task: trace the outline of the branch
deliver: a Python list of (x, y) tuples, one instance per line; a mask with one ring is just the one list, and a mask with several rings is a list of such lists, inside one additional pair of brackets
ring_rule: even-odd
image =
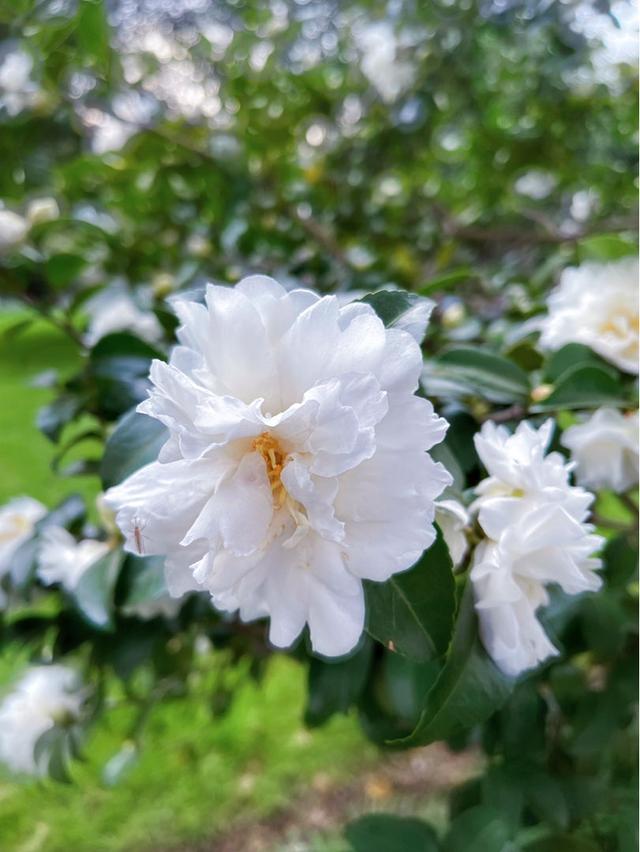
[(434, 209), (442, 224), (442, 229), (447, 236), (454, 237), (473, 242), (508, 242), (528, 244), (554, 244), (573, 243), (592, 235), (610, 232), (636, 231), (638, 226), (637, 220), (632, 218), (616, 219), (595, 223), (572, 234), (563, 233), (545, 216), (536, 212), (527, 211), (526, 217), (534, 220), (540, 228), (525, 228), (506, 226), (487, 227), (471, 225), (467, 226), (460, 223), (446, 210), (438, 204), (434, 204)]

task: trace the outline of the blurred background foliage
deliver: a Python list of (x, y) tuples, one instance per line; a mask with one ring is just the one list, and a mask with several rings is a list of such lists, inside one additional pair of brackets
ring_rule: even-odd
[[(0, 0), (0, 213), (11, 210), (24, 222), (19, 234), (0, 233), (0, 302), (3, 307), (0, 429), (7, 472), (2, 497), (28, 491), (52, 506), (80, 482), (92, 523), (103, 446), (114, 421), (145, 394), (149, 359), (170, 346), (175, 320), (166, 300), (174, 291), (199, 291), (206, 280), (233, 283), (249, 272), (269, 273), (283, 282), (338, 293), (399, 286), (434, 299), (437, 307), (425, 351), (436, 354), (444, 342), (489, 345), (529, 371), (540, 369), (542, 359), (527, 342), (528, 330), (559, 270), (574, 261), (612, 259), (631, 250), (635, 239), (637, 91), (632, 3), (523, 0), (216, 2), (209, 0)], [(364, 732), (377, 743), (413, 730), (420, 697), (435, 673), (368, 644), (342, 668), (311, 662), (307, 696), (302, 669), (287, 659), (268, 669), (266, 693), (217, 681), (194, 649), (195, 604), (181, 622), (182, 647), (156, 623), (157, 667), (191, 687), (195, 697), (151, 709), (138, 697), (139, 712), (151, 720), (139, 764), (132, 760), (138, 713), (118, 708), (129, 697), (114, 686), (110, 729), (97, 732), (78, 786), (67, 790), (4, 784), (0, 804), (0, 826), (9, 849), (127, 849), (204, 837), (232, 815), (261, 815), (287, 801), (292, 788), (320, 772), (344, 775), (374, 758), (350, 715), (308, 735), (298, 724), (318, 725), (357, 702)], [(634, 686), (627, 652), (633, 630), (628, 549), (607, 557), (619, 569), (605, 601), (561, 616), (571, 660), (557, 667), (541, 692), (523, 684), (475, 742), (490, 756), (491, 770), (456, 793), (449, 812), (463, 817), (447, 848), (502, 849), (516, 824), (532, 830), (529, 849), (632, 849), (629, 743), (633, 738), (628, 712)], [(127, 294), (147, 320), (130, 335), (111, 335), (100, 344), (96, 324), (109, 313), (108, 303), (91, 302), (106, 291)], [(451, 432), (467, 438), (489, 405), (513, 402), (508, 393), (483, 386)], [(303, 848), (322, 850), (366, 849), (383, 827), (362, 823), (345, 840), (322, 835)], [(613, 670), (611, 691), (588, 690), (594, 663), (584, 661), (585, 635), (595, 648), (595, 664)], [(233, 640), (256, 658), (254, 676), (263, 674), (262, 646), (250, 631)], [(55, 446), (33, 431), (25, 453), (26, 420), (46, 398), (38, 426)], [(544, 739), (561, 708), (577, 725)], [(12, 645), (3, 658), (4, 680), (24, 661)], [(93, 635), (65, 625), (70, 650)], [(624, 525), (630, 516), (604, 496), (604, 509)], [(102, 772), (113, 755), (112, 774), (124, 779), (112, 791)], [(94, 654), (116, 653), (109, 637), (96, 642)], [(459, 475), (478, 476), (477, 459), (469, 457)], [(265, 717), (260, 724), (249, 705), (258, 702)], [(202, 698), (213, 705), (214, 719), (201, 711)], [(536, 836), (539, 822), (557, 833)], [(54, 461), (55, 476), (44, 471), (44, 459)], [(37, 372), (38, 391), (24, 388)], [(37, 201), (56, 199), (44, 213)], [(64, 470), (77, 478), (66, 488)]]

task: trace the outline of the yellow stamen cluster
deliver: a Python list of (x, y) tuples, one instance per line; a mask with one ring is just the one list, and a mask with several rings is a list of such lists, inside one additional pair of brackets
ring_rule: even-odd
[(276, 439), (269, 432), (264, 432), (252, 441), (252, 449), (263, 457), (266, 465), (268, 479), (271, 487), (275, 507), (282, 507), (287, 497), (287, 492), (281, 480), (281, 473), (286, 462), (287, 456)]

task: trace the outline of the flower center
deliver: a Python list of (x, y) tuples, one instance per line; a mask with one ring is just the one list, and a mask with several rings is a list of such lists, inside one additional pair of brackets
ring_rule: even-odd
[(252, 449), (261, 455), (265, 462), (267, 473), (273, 496), (275, 506), (282, 507), (287, 497), (287, 492), (281, 480), (281, 474), (287, 459), (287, 455), (276, 439), (269, 432), (264, 432), (252, 441)]

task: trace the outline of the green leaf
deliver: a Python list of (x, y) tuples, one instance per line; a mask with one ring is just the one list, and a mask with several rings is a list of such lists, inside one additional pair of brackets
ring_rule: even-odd
[(77, 39), (79, 51), (86, 64), (96, 65), (104, 75), (108, 76), (109, 68), (110, 50), (109, 37), (110, 29), (107, 21), (105, 4), (99, 0), (80, 0), (77, 18)]
[(443, 852), (502, 852), (515, 848), (510, 845), (510, 833), (509, 828), (498, 811), (491, 807), (483, 805), (479, 805), (464, 812), (454, 819), (443, 845)]
[(401, 743), (407, 746), (424, 745), (450, 736), (484, 721), (502, 705), (513, 688), (514, 682), (499, 671), (483, 649), (478, 634), (471, 584), (467, 583), (463, 596), (448, 657), (438, 679), (426, 697), (424, 710), (414, 732)]
[(603, 234), (585, 238), (578, 243), (578, 252), (581, 261), (592, 260), (603, 262), (618, 260), (624, 256), (637, 256), (637, 243), (632, 239), (624, 237), (618, 234)]
[(366, 609), (367, 613), (366, 630), (376, 639), (400, 653), (416, 661), (427, 661), (444, 653), (449, 643), (455, 609), (455, 586), (450, 555), (442, 536), (439, 531), (436, 541), (423, 555), (416, 565), (408, 571), (397, 574), (384, 583), (365, 582)]
[(69, 423), (82, 411), (84, 402), (80, 396), (64, 393), (57, 398), (51, 403), (39, 409), (36, 419), (36, 425), (51, 441), (57, 442), (65, 426)]
[(62, 253), (52, 256), (45, 264), (45, 273), (47, 278), (52, 285), (58, 287), (64, 287), (73, 283), (77, 278), (86, 265), (86, 261), (82, 256), (66, 253)]
[(141, 557), (128, 554), (123, 568), (125, 572), (127, 588), (123, 602), (123, 607), (129, 607), (153, 601), (167, 594), (167, 589), (165, 581), (164, 562), (164, 557), (159, 556)]
[(138, 414), (135, 409), (128, 412), (118, 421), (114, 430), (107, 442), (101, 465), (100, 473), (104, 490), (119, 483), (141, 467), (155, 460), (161, 447), (166, 441), (168, 436), (166, 428), (158, 421), (143, 414)]
[(467, 346), (458, 346), (450, 349), (438, 358), (428, 361), (423, 383), (428, 394), (436, 396), (479, 396), (497, 403), (511, 403), (525, 401), (529, 395), (530, 387), (527, 373), (509, 359), (485, 349)]
[(94, 627), (101, 630), (111, 630), (113, 626), (113, 595), (123, 559), (123, 552), (119, 548), (108, 553), (92, 565), (85, 571), (73, 592), (74, 603), (86, 621)]
[(56, 725), (43, 733), (37, 740), (34, 746), (34, 761), (39, 771), (47, 774), (51, 779), (61, 783), (70, 783), (69, 766), (71, 756), (70, 737), (69, 730)]
[(354, 852), (437, 852), (440, 848), (436, 833), (430, 825), (416, 818), (399, 816), (392, 814), (377, 813), (364, 816), (348, 824), (345, 830), (345, 836)]
[(119, 332), (101, 338), (90, 353), (89, 375), (95, 382), (97, 390), (97, 405), (103, 416), (110, 419), (118, 417), (145, 398), (150, 385), (148, 377), (152, 359), (157, 358), (164, 359), (164, 354), (133, 335), (123, 332)]
[(418, 291), (422, 296), (429, 296), (435, 292), (447, 290), (460, 283), (477, 277), (477, 274), (470, 267), (466, 266), (458, 269), (447, 272), (433, 278), (423, 284)]
[(551, 394), (542, 402), (531, 408), (532, 412), (542, 412), (559, 409), (571, 409), (594, 408), (601, 405), (624, 406), (628, 403), (621, 392), (620, 380), (615, 371), (595, 366), (579, 365), (564, 372), (561, 376)]
[(591, 349), (583, 344), (575, 343), (569, 343), (552, 354), (546, 366), (545, 373), (546, 380), (553, 383), (557, 382), (563, 375), (578, 366), (596, 366), (608, 369), (604, 361)]
[(307, 706), (305, 712), (305, 724), (312, 726), (320, 725), (337, 713), (346, 713), (357, 700), (364, 687), (370, 668), (373, 644), (365, 636), (365, 640), (359, 649), (347, 659), (331, 662), (312, 657), (309, 664)]
[(433, 302), (416, 294), (401, 290), (379, 290), (357, 301), (371, 305), (377, 314), (387, 327), (399, 327), (411, 332), (415, 338), (421, 340), (424, 336), (429, 316), (433, 306)]
[(526, 787), (526, 801), (531, 810), (540, 821), (549, 825), (556, 829), (565, 829), (569, 823), (569, 812), (562, 787), (556, 778), (544, 772), (535, 770), (528, 773)]

